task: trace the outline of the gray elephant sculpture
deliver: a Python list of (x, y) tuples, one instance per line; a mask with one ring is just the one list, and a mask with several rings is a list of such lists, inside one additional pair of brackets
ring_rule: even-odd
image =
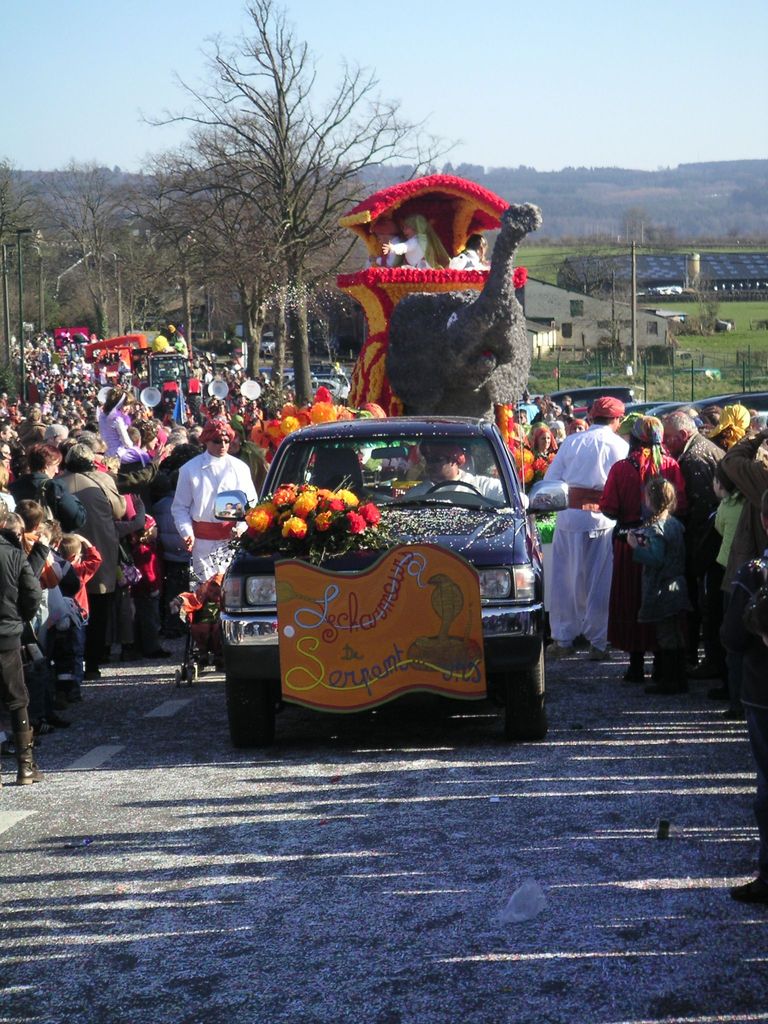
[(513, 283), (514, 258), (520, 241), (541, 224), (541, 214), (536, 206), (526, 204), (510, 206), (503, 214), (488, 277), (482, 292), (470, 291), (414, 294), (405, 298), (394, 308), (390, 321), (387, 372), (392, 388), (403, 403), (405, 414), (450, 414), (493, 419), (493, 405), (517, 400), (526, 384), (530, 365), (530, 352), (522, 307), (516, 298)]

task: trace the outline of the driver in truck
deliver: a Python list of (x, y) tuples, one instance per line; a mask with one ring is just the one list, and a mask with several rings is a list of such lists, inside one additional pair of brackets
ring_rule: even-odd
[(420, 453), (424, 462), (424, 480), (408, 490), (405, 497), (409, 500), (429, 493), (434, 490), (438, 496), (441, 490), (451, 490), (449, 484), (454, 482), (458, 485), (465, 483), (486, 497), (500, 500), (504, 500), (504, 492), (500, 480), (489, 476), (474, 475), (463, 468), (467, 463), (467, 455), (465, 449), (453, 440), (431, 439), (420, 444)]

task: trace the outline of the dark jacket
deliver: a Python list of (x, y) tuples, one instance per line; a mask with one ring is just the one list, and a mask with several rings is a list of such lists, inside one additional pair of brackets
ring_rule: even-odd
[(737, 571), (749, 560), (760, 557), (768, 544), (768, 536), (762, 524), (760, 511), (762, 495), (768, 487), (768, 451), (761, 446), (766, 437), (765, 431), (755, 437), (743, 439), (727, 451), (722, 461), (722, 469), (746, 500), (731, 548), (723, 584), (729, 584), (735, 577)]
[(162, 498), (153, 505), (152, 514), (156, 520), (159, 542), (163, 557), (166, 562), (189, 564), (192, 556), (185, 546), (177, 529), (171, 513), (173, 498), (172, 494)]
[(77, 531), (85, 525), (87, 516), (85, 507), (77, 498), (66, 491), (58, 479), (51, 479), (41, 471), (24, 475), (9, 485), (9, 491), (17, 503), (23, 500), (33, 500), (48, 507), (54, 518), (58, 520), (65, 532)]
[(683, 519), (686, 530), (686, 553), (688, 565), (696, 576), (700, 576), (715, 562), (721, 539), (714, 529), (714, 518), (718, 505), (718, 500), (713, 491), (713, 482), (717, 465), (723, 457), (723, 451), (707, 438), (697, 433), (691, 439), (685, 450), (678, 456), (678, 463), (685, 480), (688, 503), (688, 513)]
[(768, 650), (761, 637), (749, 631), (745, 619), (744, 613), (752, 597), (768, 580), (768, 558), (750, 560), (739, 569), (734, 580), (730, 598), (721, 629), (721, 640), (726, 650), (743, 654), (741, 690), (740, 696), (742, 703), (768, 710)]
[(42, 597), (41, 588), (18, 541), (12, 535), (2, 531), (0, 535), (0, 650), (7, 651), (19, 648), (24, 625), (37, 613)]

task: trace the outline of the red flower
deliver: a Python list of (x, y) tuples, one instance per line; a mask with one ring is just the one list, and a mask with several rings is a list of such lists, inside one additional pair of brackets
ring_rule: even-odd
[(528, 273), (526, 268), (522, 266), (514, 267), (513, 276), (513, 285), (516, 290), (524, 287), (527, 281)]
[(345, 503), (343, 499), (335, 498), (327, 501), (327, 508), (333, 511), (343, 511), (346, 507)]
[(381, 512), (375, 504), (370, 502), (360, 507), (359, 512), (364, 518), (368, 524), (375, 525), (379, 523), (381, 518)]
[(329, 390), (324, 386), (319, 386), (316, 392), (314, 402), (331, 403), (333, 402), (333, 398)]
[(357, 512), (348, 512), (346, 516), (350, 533), (357, 534), (364, 532), (368, 525), (364, 516)]

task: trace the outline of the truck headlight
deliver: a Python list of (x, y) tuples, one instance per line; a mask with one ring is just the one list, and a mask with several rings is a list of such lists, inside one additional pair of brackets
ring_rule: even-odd
[(226, 576), (224, 582), (222, 590), (222, 600), (223, 606), (226, 611), (236, 611), (240, 610), (242, 603), (242, 578), (233, 576)]
[(490, 601), (508, 599), (512, 594), (512, 578), (509, 570), (505, 568), (485, 569), (478, 571), (480, 586), (480, 595), (482, 600)]
[(259, 606), (265, 605), (270, 606), (276, 605), (276, 588), (274, 576), (253, 576), (246, 578), (245, 585), (245, 590), (246, 602), (248, 605)]

